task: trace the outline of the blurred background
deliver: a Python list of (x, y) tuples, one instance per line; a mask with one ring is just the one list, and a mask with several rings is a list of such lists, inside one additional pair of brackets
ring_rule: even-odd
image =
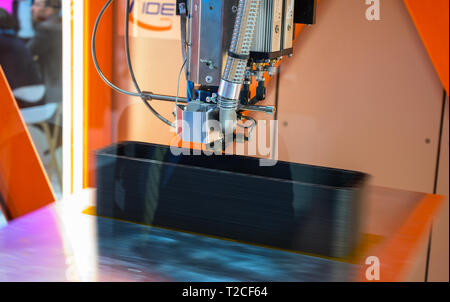
[(10, 85), (23, 119), (26, 124), (52, 185), (56, 197), (60, 199), (62, 190), (62, 99), (62, 25), (61, 0), (0, 0), (0, 62)]

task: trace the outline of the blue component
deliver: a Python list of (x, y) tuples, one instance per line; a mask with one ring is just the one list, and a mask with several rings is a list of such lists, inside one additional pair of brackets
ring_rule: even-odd
[(187, 93), (188, 103), (193, 97), (193, 95), (194, 83), (190, 81), (187, 81)]
[(208, 91), (198, 90), (197, 93), (199, 97), (200, 100), (204, 102), (206, 102), (206, 98), (212, 96), (212, 93)]

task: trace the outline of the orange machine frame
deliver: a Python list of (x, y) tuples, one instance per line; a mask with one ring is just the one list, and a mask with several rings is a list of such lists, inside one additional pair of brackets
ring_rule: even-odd
[[(111, 119), (112, 105), (111, 101), (112, 97), (112, 91), (102, 80), (99, 76), (93, 64), (90, 45), (94, 25), (97, 17), (101, 9), (104, 5), (105, 1), (91, 1), (85, 0), (84, 3), (85, 32), (84, 37), (84, 140), (84, 169), (83, 178), (84, 188), (91, 187), (95, 187), (95, 151), (112, 143), (111, 133), (112, 123)], [(113, 38), (112, 32), (113, 24), (113, 13), (111, 8), (104, 15), (97, 36), (97, 56), (100, 60), (102, 70), (106, 77), (111, 78), (112, 74)]]
[[(96, 17), (104, 4), (104, 1), (85, 1), (85, 47), (84, 59), (85, 63), (84, 80), (85, 111), (84, 116), (85, 120), (84, 139), (84, 187), (95, 187), (95, 164), (94, 151), (112, 142), (111, 131), (112, 124), (111, 117), (107, 112), (112, 112), (112, 105), (111, 101), (112, 91), (99, 77), (92, 63), (90, 47), (90, 40)], [(449, 5), (448, 0), (425, 1), (421, 0), (404, 0), (406, 6), (423, 41), (445, 89), (448, 93), (449, 81), (449, 37), (449, 22), (448, 13)], [(112, 29), (113, 19), (112, 8), (105, 15), (100, 29), (97, 36), (98, 46), (98, 56), (101, 60), (102, 69), (107, 77), (112, 77), (112, 60), (113, 38)], [(304, 25), (296, 25), (296, 39), (300, 34)], [(252, 90), (256, 90), (256, 83), (252, 83)], [(265, 80), (269, 81), (271, 77), (267, 76)]]
[(449, 0), (435, 0), (431, 1), (415, 0), (404, 0), (406, 6), (410, 14), (420, 36), (426, 48), (436, 70), (445, 89), (448, 94), (449, 88)]
[(0, 141), (0, 191), (5, 201), (8, 213), (12, 219), (20, 217), (49, 204), (56, 200), (46, 173), (23, 120), (16, 102), (8, 83), (5, 75), (0, 65), (0, 118), (1, 122)]

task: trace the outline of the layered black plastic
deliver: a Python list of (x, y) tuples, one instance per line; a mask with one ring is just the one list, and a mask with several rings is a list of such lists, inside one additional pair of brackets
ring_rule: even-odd
[(97, 152), (97, 215), (199, 233), (253, 243), (333, 257), (347, 257), (356, 247), (359, 237), (360, 212), (367, 175), (363, 173), (298, 164), (279, 161), (274, 167), (262, 167), (258, 159), (249, 157), (217, 155), (178, 155), (182, 150), (166, 146), (135, 142), (124, 142)]

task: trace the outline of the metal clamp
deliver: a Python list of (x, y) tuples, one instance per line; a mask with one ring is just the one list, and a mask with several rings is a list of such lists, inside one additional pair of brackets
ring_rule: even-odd
[(240, 93), (242, 85), (243, 84), (238, 84), (234, 83), (224, 80), (222, 80), (219, 89), (218, 94), (220, 97), (232, 100), (239, 100)]

